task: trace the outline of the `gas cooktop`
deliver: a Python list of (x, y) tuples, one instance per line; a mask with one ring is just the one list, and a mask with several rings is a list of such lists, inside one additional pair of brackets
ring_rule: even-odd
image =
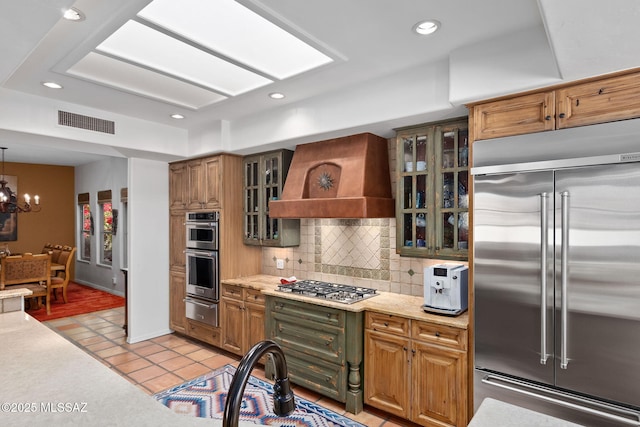
[(352, 286), (340, 284), (309, 280), (303, 280), (290, 283), (278, 285), (277, 290), (282, 292), (295, 293), (301, 295), (347, 304), (351, 304), (378, 295), (376, 289)]

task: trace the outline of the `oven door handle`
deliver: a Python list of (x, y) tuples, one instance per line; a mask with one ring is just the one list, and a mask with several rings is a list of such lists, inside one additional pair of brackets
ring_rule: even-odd
[(209, 309), (213, 308), (217, 305), (215, 303), (213, 304), (209, 304), (203, 303), (199, 301), (195, 300), (191, 298), (186, 298), (182, 301), (185, 302), (186, 302), (201, 306)]
[(203, 251), (191, 250), (193, 249), (189, 249), (185, 250), (185, 253), (189, 255), (194, 255), (201, 256), (210, 257), (214, 256), (215, 251), (206, 251), (208, 252)]

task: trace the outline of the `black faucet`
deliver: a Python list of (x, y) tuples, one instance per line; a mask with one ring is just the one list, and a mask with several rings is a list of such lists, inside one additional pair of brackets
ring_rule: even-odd
[(288, 373), (284, 353), (278, 344), (270, 340), (265, 340), (254, 345), (244, 356), (241, 360), (229, 388), (223, 416), (223, 427), (237, 427), (242, 399), (247, 381), (254, 366), (261, 357), (267, 353), (271, 354), (275, 369), (275, 383), (273, 387), (274, 391), (273, 397), (274, 401), (274, 413), (279, 416), (289, 416), (295, 409), (295, 405), (294, 396), (289, 384)]

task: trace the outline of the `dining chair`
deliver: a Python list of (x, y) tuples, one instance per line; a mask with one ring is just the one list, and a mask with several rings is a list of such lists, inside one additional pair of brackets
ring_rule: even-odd
[(32, 295), (26, 298), (33, 298), (38, 309), (41, 297), (45, 297), (45, 302), (47, 314), (50, 314), (51, 276), (51, 256), (48, 254), (38, 254), (24, 253), (26, 254), (15, 256), (7, 256), (0, 259), (0, 290), (10, 287), (14, 289), (19, 288), (25, 288), (32, 291)]
[(65, 245), (62, 250), (58, 259), (58, 264), (64, 265), (64, 270), (55, 271), (55, 275), (51, 277), (51, 287), (54, 299), (58, 297), (56, 293), (58, 288), (62, 288), (62, 293), (64, 302), (67, 303), (67, 289), (70, 278), (70, 267), (76, 251), (76, 247), (71, 247)]

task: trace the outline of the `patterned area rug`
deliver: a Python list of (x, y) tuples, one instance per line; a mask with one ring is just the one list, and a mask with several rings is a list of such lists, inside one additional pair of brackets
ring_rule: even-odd
[[(295, 396), (296, 410), (289, 417), (278, 417), (273, 412), (273, 385), (250, 375), (244, 394), (240, 414), (240, 421), (261, 425), (296, 427), (331, 427), (335, 426), (354, 427), (367, 427), (359, 423), (297, 396)], [(236, 369), (231, 365), (227, 365), (210, 373), (155, 395), (156, 399), (176, 413), (197, 417), (222, 419), (228, 389)]]

